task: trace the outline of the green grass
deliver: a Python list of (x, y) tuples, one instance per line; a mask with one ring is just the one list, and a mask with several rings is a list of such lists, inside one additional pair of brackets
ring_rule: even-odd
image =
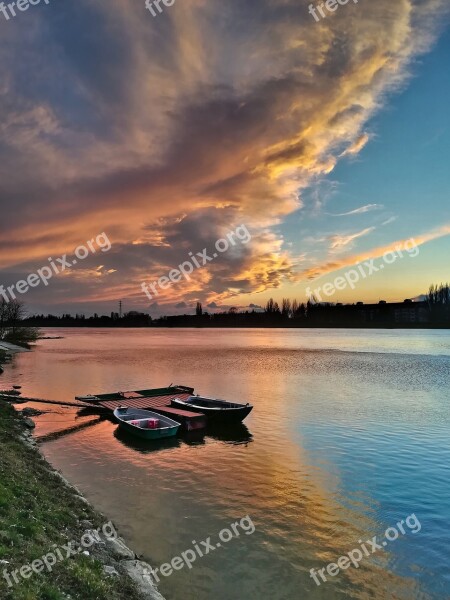
[(105, 524), (104, 518), (75, 496), (74, 492), (49, 470), (49, 466), (38, 452), (25, 446), (19, 439), (23, 426), (13, 408), (7, 403), (0, 401), (0, 560), (6, 560), (10, 564), (0, 564), (0, 598), (7, 600), (94, 600), (118, 600), (124, 598), (135, 600), (142, 598), (128, 577), (110, 578), (104, 574), (102, 564), (90, 556), (79, 555), (58, 562), (50, 573), (46, 569), (40, 574), (33, 573), (29, 579), (20, 578), (20, 583), (9, 588), (2, 572), (6, 568), (9, 573), (52, 551), (54, 543), (58, 546), (81, 539), (84, 531), (78, 521), (85, 519), (91, 521), (96, 528)]

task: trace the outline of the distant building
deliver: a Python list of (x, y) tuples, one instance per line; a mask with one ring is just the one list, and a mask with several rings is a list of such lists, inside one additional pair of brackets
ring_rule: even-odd
[(426, 301), (416, 302), (408, 299), (401, 303), (388, 303), (385, 301), (381, 301), (377, 304), (358, 304), (356, 308), (361, 319), (368, 323), (375, 323), (380, 322), (400, 324), (426, 324), (430, 322), (430, 313), (428, 305)]
[(405, 300), (404, 303), (398, 303), (390, 305), (394, 313), (394, 318), (396, 323), (430, 323), (430, 311), (427, 302), (413, 302), (410, 300)]

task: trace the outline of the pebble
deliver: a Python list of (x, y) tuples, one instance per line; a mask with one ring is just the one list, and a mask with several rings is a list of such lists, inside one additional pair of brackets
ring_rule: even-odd
[(21, 411), (21, 415), (25, 417), (38, 416), (43, 414), (42, 411), (29, 407), (27, 407)]
[(93, 524), (91, 521), (87, 520), (81, 520), (80, 523), (81, 527), (82, 527), (85, 529), (91, 529), (93, 528)]
[(105, 573), (109, 576), (114, 576), (119, 577), (119, 574), (115, 568), (111, 566), (104, 566), (103, 569)]

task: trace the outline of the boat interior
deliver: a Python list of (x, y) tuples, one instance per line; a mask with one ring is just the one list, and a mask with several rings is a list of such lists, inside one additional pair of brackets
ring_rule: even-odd
[(157, 418), (158, 422), (157, 429), (160, 429), (175, 426), (179, 424), (161, 415), (158, 415), (154, 417), (144, 416), (138, 412), (137, 413), (129, 412), (125, 412), (119, 415), (120, 419), (127, 422), (140, 428), (145, 429), (149, 428), (148, 425), (149, 419)]
[[(138, 419), (140, 420), (135, 420), (130, 422), (130, 424), (142, 429), (148, 429), (149, 427), (149, 419)], [(158, 423), (158, 425), (156, 428), (160, 429), (160, 423)]]
[(242, 408), (244, 405), (224, 401), (207, 398), (204, 398), (197, 396), (187, 399), (186, 403), (201, 407), (210, 408)]

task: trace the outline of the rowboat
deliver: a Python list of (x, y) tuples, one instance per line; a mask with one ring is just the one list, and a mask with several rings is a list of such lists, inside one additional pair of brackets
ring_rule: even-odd
[(172, 437), (177, 434), (180, 424), (170, 418), (151, 411), (126, 407), (118, 407), (114, 412), (114, 416), (120, 428), (135, 436), (148, 440), (157, 440)]
[(186, 399), (175, 398), (171, 402), (172, 406), (195, 412), (201, 412), (207, 416), (208, 422), (221, 423), (225, 423), (241, 422), (246, 418), (253, 408), (248, 402), (246, 405), (197, 396), (191, 396)]

